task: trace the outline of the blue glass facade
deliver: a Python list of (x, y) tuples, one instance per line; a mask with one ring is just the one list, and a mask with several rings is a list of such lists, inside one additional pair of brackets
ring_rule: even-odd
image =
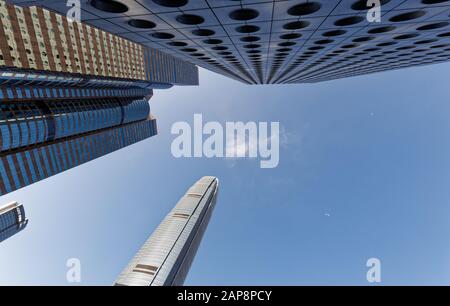
[(33, 86), (34, 82), (29, 86), (23, 85), (21, 80), (15, 80), (12, 85), (1, 86), (0, 91), (3, 96), (8, 95), (6, 99), (0, 99), (0, 196), (8, 193), (117, 150), (157, 134), (156, 120), (151, 117), (148, 99), (152, 97), (152, 90), (147, 88), (131, 87), (127, 83), (123, 87), (116, 83), (113, 84), (120, 87), (100, 87), (105, 84), (87, 87), (74, 86), (65, 88)]
[(25, 211), (22, 205), (14, 202), (1, 207), (0, 208), (0, 242), (1, 242), (12, 236), (25, 228), (28, 222), (28, 221), (25, 217)]
[[(143, 84), (133, 81), (99, 79), (67, 78), (57, 75), (53, 77), (43, 73), (43, 78), (37, 78), (25, 72), (4, 73), (0, 73), (0, 196), (79, 165), (150, 137), (157, 134), (156, 120), (151, 118), (149, 100), (153, 94), (152, 89), (146, 87), (148, 83)], [(61, 85), (67, 81), (67, 86)]]
[(58, 140), (41, 144), (26, 148), (7, 151), (0, 154), (0, 195), (3, 195), (77, 166), (153, 136), (157, 134), (156, 119), (148, 119), (120, 125), (116, 127), (99, 130), (83, 134), (78, 136), (68, 137)]
[(149, 116), (150, 110), (149, 103), (144, 99), (113, 99), (104, 99), (45, 101), (37, 101), (33, 103), (24, 102), (4, 103), (0, 105), (0, 151), (5, 151), (72, 136), (79, 134), (107, 128), (145, 119)]

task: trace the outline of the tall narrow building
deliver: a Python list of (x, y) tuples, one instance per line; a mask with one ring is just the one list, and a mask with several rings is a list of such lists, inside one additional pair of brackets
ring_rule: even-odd
[[(312, 83), (396, 69), (446, 62), (450, 60), (450, 0), (387, 0), (379, 1), (357, 0), (248, 0), (241, 1), (215, 0), (82, 0), (81, 17), (86, 23), (105, 29), (110, 29), (119, 36), (159, 50), (223, 75), (248, 84), (273, 84)], [(11, 0), (24, 5), (35, 4), (63, 13), (68, 11), (65, 1), (43, 0)], [(372, 7), (375, 2), (382, 4), (379, 8)]]
[(183, 284), (194, 258), (210, 219), (216, 202), (218, 190), (218, 179), (214, 177), (204, 177), (192, 186), (163, 221), (116, 280), (115, 285), (120, 286), (179, 286)]
[(25, 211), (22, 204), (21, 205), (16, 202), (12, 202), (0, 207), (0, 242), (5, 240), (16, 234), (25, 228), (28, 223), (28, 221), (25, 216)]
[(194, 65), (154, 49), (131, 41), (89, 25), (71, 20), (66, 17), (36, 6), (22, 7), (0, 0), (0, 196), (138, 142), (157, 134), (156, 119), (151, 115), (149, 102), (155, 88), (162, 89), (177, 85), (198, 85), (198, 70)]

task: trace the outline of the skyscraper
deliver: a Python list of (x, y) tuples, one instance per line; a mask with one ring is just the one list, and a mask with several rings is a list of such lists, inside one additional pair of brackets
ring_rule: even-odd
[(0, 196), (150, 137), (157, 134), (156, 119), (151, 115), (148, 100), (152, 97), (154, 88), (168, 88), (174, 85), (198, 85), (198, 70), (194, 65), (154, 49), (140, 45), (85, 24), (69, 20), (65, 17), (39, 7), (20, 7), (0, 1)]
[(216, 202), (218, 187), (218, 179), (213, 177), (204, 177), (191, 187), (167, 216), (117, 279), (115, 285), (122, 286), (179, 286), (183, 284), (210, 219)]
[[(311, 83), (401, 68), (445, 62), (450, 59), (450, 0), (381, 0), (380, 20), (375, 11), (369, 11), (368, 0), (262, 0), (256, 1), (192, 0), (86, 0), (81, 2), (82, 18), (87, 23), (111, 31), (119, 36), (162, 51), (205, 68), (248, 84), (283, 83)], [(64, 1), (41, 0), (29, 1), (19, 0), (14, 2), (38, 4), (63, 13), (67, 11)]]
[(16, 202), (12, 202), (0, 207), (0, 242), (5, 240), (14, 235), (25, 228), (28, 223), (28, 221), (25, 216), (25, 211), (22, 204), (21, 206)]

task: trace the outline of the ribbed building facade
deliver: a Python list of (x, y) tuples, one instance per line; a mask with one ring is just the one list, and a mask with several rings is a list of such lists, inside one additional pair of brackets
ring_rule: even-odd
[(157, 134), (156, 119), (151, 115), (149, 103), (155, 88), (164, 89), (176, 85), (198, 85), (198, 69), (192, 64), (146, 46), (131, 41), (84, 23), (73, 21), (64, 16), (37, 6), (22, 7), (0, 0), (0, 196), (153, 136)]
[[(166, 85), (198, 85), (198, 76), (197, 69), (194, 65), (159, 51), (131, 41), (89, 25), (69, 20), (64, 16), (37, 6), (23, 7), (9, 4), (1, 0), (0, 5), (0, 66), (13, 67), (17, 68), (59, 73), (78, 74), (88, 77), (98, 77), (145, 81), (149, 87), (152, 83)], [(57, 1), (65, 5), (66, 1)]]
[(13, 202), (0, 207), (0, 243), (21, 231), (25, 228), (29, 221), (26, 219), (24, 207), (16, 202)]
[(192, 186), (163, 221), (116, 280), (115, 286), (179, 286), (183, 285), (210, 219), (216, 202), (218, 191), (218, 179), (214, 177), (204, 177)]
[[(450, 58), (450, 0), (386, 0), (378, 1), (356, 0), (137, 0), (81, 0), (81, 18), (88, 24), (112, 31), (119, 36), (172, 55), (189, 62), (247, 84), (275, 84), (312, 83), (396, 69), (447, 62)], [(68, 12), (65, 1), (43, 0), (13, 0), (24, 5), (41, 5), (62, 13)], [(379, 14), (369, 10), (377, 2), (381, 4)]]

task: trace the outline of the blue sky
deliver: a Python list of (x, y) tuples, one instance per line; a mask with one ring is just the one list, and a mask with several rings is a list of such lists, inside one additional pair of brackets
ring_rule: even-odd
[[(366, 285), (367, 259), (375, 257), (382, 261), (382, 284), (450, 284), (450, 142), (449, 63), (315, 84), (279, 86), (245, 86), (221, 76), (201, 70), (201, 87), (179, 87), (156, 92), (151, 104), (152, 112), (158, 119), (160, 135), (0, 198), (2, 204), (15, 200), (25, 205), (30, 224), (22, 233), (0, 244), (0, 285), (19, 284), (66, 285), (66, 260), (79, 257), (82, 265), (82, 285), (110, 285), (158, 224), (190, 186), (203, 175), (214, 175), (220, 178), (220, 194), (215, 212), (185, 285)], [(169, 148), (175, 136), (170, 134), (171, 125), (178, 121), (193, 122), (194, 113), (202, 113), (205, 121), (280, 121), (282, 133), (280, 164), (276, 169), (260, 169), (258, 160), (229, 161), (221, 159), (174, 159)]]

